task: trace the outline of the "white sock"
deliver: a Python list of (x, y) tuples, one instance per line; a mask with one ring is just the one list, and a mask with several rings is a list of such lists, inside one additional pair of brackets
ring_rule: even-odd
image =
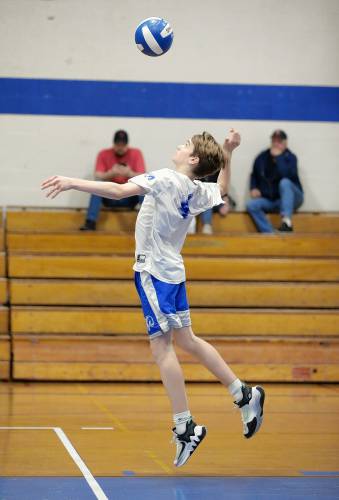
[(228, 387), (228, 389), (231, 395), (234, 396), (236, 402), (240, 402), (241, 401), (243, 397), (242, 388), (243, 384), (240, 379), (236, 378)]
[(282, 222), (284, 222), (290, 227), (292, 226), (292, 222), (290, 218), (285, 216), (282, 218)]
[(179, 413), (173, 415), (173, 420), (176, 428), (176, 432), (179, 434), (183, 434), (185, 432), (186, 428), (186, 422), (190, 421), (192, 417), (190, 411), (188, 410), (183, 412)]

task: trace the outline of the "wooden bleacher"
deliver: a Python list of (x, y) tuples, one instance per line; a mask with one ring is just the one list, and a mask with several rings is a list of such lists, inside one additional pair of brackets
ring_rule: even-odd
[(0, 380), (8, 380), (10, 376), (11, 345), (9, 332), (8, 307), (6, 307), (8, 298), (8, 294), (6, 274), (7, 273), (6, 266), (5, 241), (3, 218), (3, 214), (0, 209)]
[[(212, 239), (197, 235), (189, 238), (183, 249), (183, 255), (208, 256), (217, 256), (286, 257), (338, 257), (339, 234), (304, 234), (269, 235), (247, 234), (214, 235)], [(46, 233), (33, 232), (31, 233), (8, 233), (7, 238), (7, 244), (10, 252), (22, 252), (36, 254), (47, 253), (130, 255), (134, 247), (134, 235), (98, 232)]]
[[(289, 257), (285, 258), (240, 257), (196, 257), (186, 256), (185, 263), (188, 280), (216, 280), (221, 281), (225, 280), (268, 281), (294, 281), (309, 282), (316, 281), (335, 282), (339, 280), (338, 266), (339, 262), (338, 258)], [(133, 279), (132, 266), (135, 259), (131, 256), (111, 256), (95, 254), (91, 255), (71, 254), (66, 255), (11, 253), (9, 257), (9, 270), (12, 278), (69, 278), (114, 279)]]
[[(77, 210), (57, 209), (53, 210), (35, 209), (23, 209), (19, 208), (10, 210), (7, 215), (9, 227), (11, 232), (21, 232), (28, 233), (37, 231), (37, 222), (39, 225), (38, 232), (54, 232), (77, 231), (84, 220), (85, 214), (84, 210)], [(339, 221), (338, 212), (322, 214), (316, 213), (298, 213), (294, 218), (294, 225), (296, 233), (339, 233)], [(117, 212), (113, 213), (112, 212), (103, 210), (97, 225), (99, 231), (103, 231), (117, 233), (133, 233), (136, 216), (136, 212), (119, 212), (119, 217), (116, 216)], [(252, 221), (248, 215), (244, 213), (230, 213), (227, 217), (223, 218), (218, 216), (214, 218), (213, 223), (215, 233), (256, 233), (255, 227)], [(275, 214), (269, 216), (276, 227), (279, 223), (279, 216)]]
[[(184, 250), (193, 323), (196, 333), (211, 341), (242, 378), (249, 381), (339, 381), (339, 214), (297, 214), (294, 219), (295, 234), (258, 236), (247, 214), (234, 213), (223, 219), (215, 215), (214, 224), (216, 234), (212, 237), (199, 235), (188, 237)], [(13, 372), (14, 379), (36, 380), (160, 380), (158, 370), (152, 361), (138, 298), (134, 289), (132, 268), (134, 245), (133, 229), (135, 212), (103, 212), (96, 234), (77, 231), (85, 216), (82, 210), (27, 210), (14, 209), (7, 212), (7, 228), (8, 268), (14, 365)], [(180, 353), (187, 380), (210, 381), (213, 377), (185, 353)], [(6, 300), (6, 281), (2, 299)]]
[[(253, 283), (230, 281), (219, 282), (215, 281), (192, 281), (186, 284), (191, 307), (244, 307), (309, 308), (337, 308), (339, 304), (339, 283), (306, 283), (281, 283), (257, 282)], [(11, 305), (76, 305), (89, 306), (93, 305), (102, 306), (138, 306), (140, 302), (132, 280), (74, 280), (32, 279), (10, 279)]]

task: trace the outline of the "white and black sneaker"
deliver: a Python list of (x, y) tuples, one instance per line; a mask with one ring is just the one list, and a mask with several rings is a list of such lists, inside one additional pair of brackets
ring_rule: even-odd
[(244, 384), (242, 386), (242, 392), (243, 396), (241, 400), (242, 401), (234, 402), (236, 406), (240, 409), (243, 423), (243, 433), (245, 438), (251, 438), (259, 430), (263, 420), (263, 410), (265, 398), (265, 392), (263, 388), (259, 386), (251, 387)]
[(198, 425), (191, 419), (190, 421), (186, 422), (186, 431), (179, 435), (174, 427), (173, 431), (174, 435), (173, 440), (176, 444), (176, 454), (174, 464), (177, 467), (183, 466), (197, 448), (206, 435), (206, 427)]

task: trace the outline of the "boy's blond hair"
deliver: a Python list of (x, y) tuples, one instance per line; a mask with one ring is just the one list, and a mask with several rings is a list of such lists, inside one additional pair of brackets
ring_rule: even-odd
[(205, 131), (201, 134), (194, 135), (191, 140), (194, 148), (192, 156), (197, 156), (199, 159), (199, 163), (193, 169), (193, 173), (196, 178), (201, 178), (212, 174), (224, 167), (225, 161), (223, 149), (217, 142), (212, 135)]

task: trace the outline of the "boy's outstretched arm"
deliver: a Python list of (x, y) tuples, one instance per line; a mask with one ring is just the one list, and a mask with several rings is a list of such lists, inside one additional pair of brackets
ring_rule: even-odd
[(230, 179), (231, 169), (230, 171), (231, 158), (233, 150), (240, 145), (241, 140), (240, 135), (235, 129), (231, 129), (228, 136), (226, 138), (223, 146), (225, 163), (223, 168), (220, 169), (219, 175), (217, 180), (220, 190), (222, 197), (228, 194)]
[(138, 195), (143, 195), (147, 192), (143, 188), (133, 183), (120, 184), (112, 182), (107, 182), (95, 181), (59, 176), (53, 176), (42, 182), (41, 187), (42, 190), (47, 190), (46, 197), (55, 198), (60, 193), (71, 189), (97, 195), (103, 197), (117, 200), (128, 197)]

